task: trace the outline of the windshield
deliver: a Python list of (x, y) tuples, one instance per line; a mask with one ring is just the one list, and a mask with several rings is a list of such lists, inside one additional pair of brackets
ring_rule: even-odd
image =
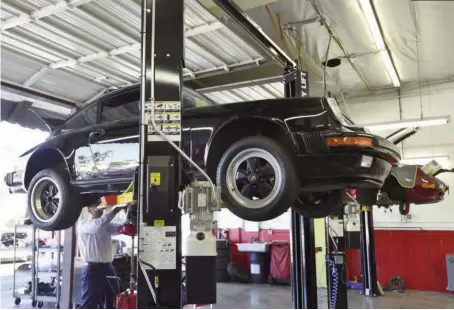
[(428, 175), (433, 175), (442, 169), (441, 165), (435, 160), (432, 160), (421, 168), (422, 171)]

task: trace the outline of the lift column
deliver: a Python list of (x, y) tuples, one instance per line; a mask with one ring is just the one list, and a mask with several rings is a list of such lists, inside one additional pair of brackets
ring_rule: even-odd
[[(316, 270), (314, 227), (314, 219), (304, 218), (292, 209), (291, 214), (291, 248), (292, 252), (291, 259), (291, 269), (292, 301), (295, 309), (317, 309), (317, 293)], [(284, 73), (284, 90), (286, 98), (297, 97), (303, 97), (308, 95), (307, 82), (307, 74), (289, 64)]]
[[(139, 260), (137, 267), (137, 308), (182, 308), (182, 300), (181, 211), (178, 206), (178, 195), (181, 182), (181, 168), (179, 152), (169, 144), (168, 139), (179, 146), (181, 141), (181, 83), (184, 49), (184, 0), (161, 1), (157, 0), (143, 0), (142, 5), (142, 70), (140, 139), (139, 204), (138, 250)], [(165, 136), (160, 135), (156, 128), (158, 128)], [(156, 120), (154, 125), (152, 119)]]
[(360, 245), (363, 291), (363, 295), (374, 297), (380, 295), (377, 284), (375, 246), (375, 241), (373, 221), (373, 213), (372, 206), (376, 204), (376, 199), (378, 190), (374, 189), (362, 189), (357, 191), (357, 201), (361, 204), (360, 221)]
[(346, 279), (346, 270), (345, 266), (346, 260), (345, 249), (344, 224), (343, 211), (338, 214), (331, 215), (325, 219), (326, 239), (326, 269), (328, 298), (328, 309), (348, 309), (348, 303)]

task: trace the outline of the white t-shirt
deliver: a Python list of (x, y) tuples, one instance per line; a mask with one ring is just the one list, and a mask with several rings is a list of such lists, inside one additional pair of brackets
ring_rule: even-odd
[(111, 223), (116, 214), (112, 211), (102, 215), (101, 217), (95, 219), (81, 220), (77, 224), (78, 242), (79, 248), (81, 255), (85, 262), (100, 263), (111, 263), (113, 259), (112, 248), (112, 235), (118, 234), (118, 226)]

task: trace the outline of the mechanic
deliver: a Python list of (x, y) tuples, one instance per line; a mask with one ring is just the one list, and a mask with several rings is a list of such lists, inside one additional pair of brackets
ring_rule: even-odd
[(118, 234), (118, 225), (110, 223), (120, 211), (126, 209), (131, 212), (136, 209), (136, 204), (128, 204), (125, 206), (119, 207), (115, 207), (109, 212), (104, 212), (95, 206), (87, 207), (90, 214), (89, 220), (80, 220), (77, 226), (78, 240), (81, 255), (85, 262), (85, 267), (81, 276), (82, 294), (79, 309), (94, 309), (98, 308), (110, 309), (114, 309), (114, 302), (116, 294), (119, 292), (119, 285), (117, 280), (110, 277), (116, 277), (115, 270), (111, 263), (113, 259), (112, 248), (112, 235)]

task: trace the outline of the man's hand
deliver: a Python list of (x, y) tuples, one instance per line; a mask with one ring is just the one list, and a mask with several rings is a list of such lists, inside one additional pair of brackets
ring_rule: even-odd
[(128, 208), (128, 204), (123, 206), (118, 206), (114, 207), (112, 211), (114, 214), (118, 214), (119, 212)]
[(127, 207), (127, 211), (136, 211), (137, 209), (137, 203), (135, 202), (130, 202), (132, 203), (128, 203)]

